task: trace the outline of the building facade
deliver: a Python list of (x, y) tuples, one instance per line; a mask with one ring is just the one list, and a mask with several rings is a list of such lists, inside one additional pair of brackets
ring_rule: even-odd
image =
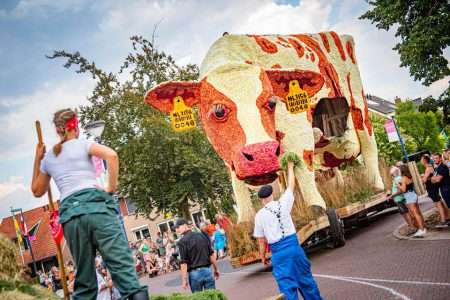
[[(19, 245), (18, 239), (13, 218), (12, 216), (4, 218), (0, 222), (0, 233), (12, 241), (18, 246), (17, 262), (18, 264), (30, 267), (33, 271), (33, 258), (31, 254), (30, 244), (32, 249), (35, 262), (38, 270), (49, 271), (52, 266), (58, 266), (56, 254), (56, 246), (52, 236), (49, 223), (50, 217), (50, 213), (48, 205), (44, 205), (28, 211), (23, 211), (23, 218), (29, 233), (35, 237), (33, 240), (29, 241), (29, 243), (23, 242)], [(61, 245), (64, 258), (64, 261), (67, 262), (72, 259), (68, 246), (64, 238)], [(16, 216), (17, 222), (20, 222), (18, 214)]]
[[(150, 219), (136, 213), (136, 208), (134, 204), (128, 200), (122, 199), (120, 201), (120, 207), (123, 218), (123, 221), (127, 237), (130, 242), (135, 242), (147, 238), (154, 240), (156, 240), (158, 232), (164, 233), (165, 232), (175, 232), (174, 224), (177, 217), (169, 214), (165, 216), (161, 215), (154, 218), (155, 219)], [(194, 206), (190, 211), (190, 219), (197, 227), (201, 222), (206, 220), (205, 210), (200, 208), (199, 206)]]

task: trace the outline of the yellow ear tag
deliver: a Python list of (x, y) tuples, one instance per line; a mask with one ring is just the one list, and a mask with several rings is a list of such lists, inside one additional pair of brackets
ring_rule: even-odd
[(174, 108), (170, 114), (171, 124), (174, 131), (178, 132), (192, 129), (196, 127), (196, 123), (194, 115), (192, 108), (186, 106), (182, 97), (177, 95), (173, 100)]
[(289, 92), (286, 98), (286, 102), (287, 108), (290, 113), (295, 114), (303, 112), (309, 109), (311, 101), (306, 91), (300, 88), (300, 86), (297, 80), (291, 80), (289, 83)]

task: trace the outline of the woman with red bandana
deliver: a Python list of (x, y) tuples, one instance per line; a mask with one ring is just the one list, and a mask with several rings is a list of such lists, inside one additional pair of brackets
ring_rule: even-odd
[[(59, 210), (59, 223), (63, 225), (64, 236), (68, 244), (77, 267), (74, 288), (73, 299), (97, 299), (97, 283), (95, 267), (96, 250), (100, 252), (107, 267), (111, 274), (115, 286), (119, 289), (122, 299), (145, 300), (149, 299), (146, 287), (140, 287), (135, 270), (131, 252), (125, 237), (122, 231), (118, 217), (118, 208), (111, 194), (117, 189), (118, 179), (119, 160), (115, 151), (105, 146), (83, 139), (79, 139), (78, 119), (76, 113), (69, 108), (55, 112), (53, 121), (61, 141), (53, 147), (52, 151), (45, 154), (45, 145), (37, 145), (32, 182), (32, 191), (35, 197), (40, 197), (46, 193), (49, 187), (50, 179), (53, 178), (60, 192), (61, 204)], [(92, 155), (108, 161), (108, 184), (103, 190), (97, 187), (95, 170), (92, 160)]]

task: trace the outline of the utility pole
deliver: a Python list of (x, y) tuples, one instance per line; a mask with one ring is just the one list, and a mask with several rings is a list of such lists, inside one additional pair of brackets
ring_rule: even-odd
[(407, 153), (403, 139), (400, 133), (400, 131), (397, 124), (394, 116), (392, 116), (392, 120), (396, 130), (397, 134), (399, 138), (399, 140), (404, 157), (405, 161), (408, 162), (409, 162), (408, 154)]

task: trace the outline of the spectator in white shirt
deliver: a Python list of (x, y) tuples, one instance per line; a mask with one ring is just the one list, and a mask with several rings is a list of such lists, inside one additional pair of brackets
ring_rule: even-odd
[(320, 292), (314, 279), (311, 272), (310, 264), (304, 252), (297, 239), (296, 232), (291, 216), (291, 211), (294, 201), (294, 196), (293, 192), (295, 187), (294, 166), (294, 162), (288, 162), (288, 185), (286, 190), (277, 202), (274, 200), (272, 187), (268, 185), (264, 186), (259, 190), (258, 195), (264, 206), (255, 216), (255, 221), (254, 236), (258, 239), (260, 251), (260, 255), (263, 263), (267, 265), (266, 256), (267, 242), (272, 252), (272, 258), (273, 274), (281, 291), (287, 300), (298, 300), (298, 290), (305, 300), (321, 300)]

